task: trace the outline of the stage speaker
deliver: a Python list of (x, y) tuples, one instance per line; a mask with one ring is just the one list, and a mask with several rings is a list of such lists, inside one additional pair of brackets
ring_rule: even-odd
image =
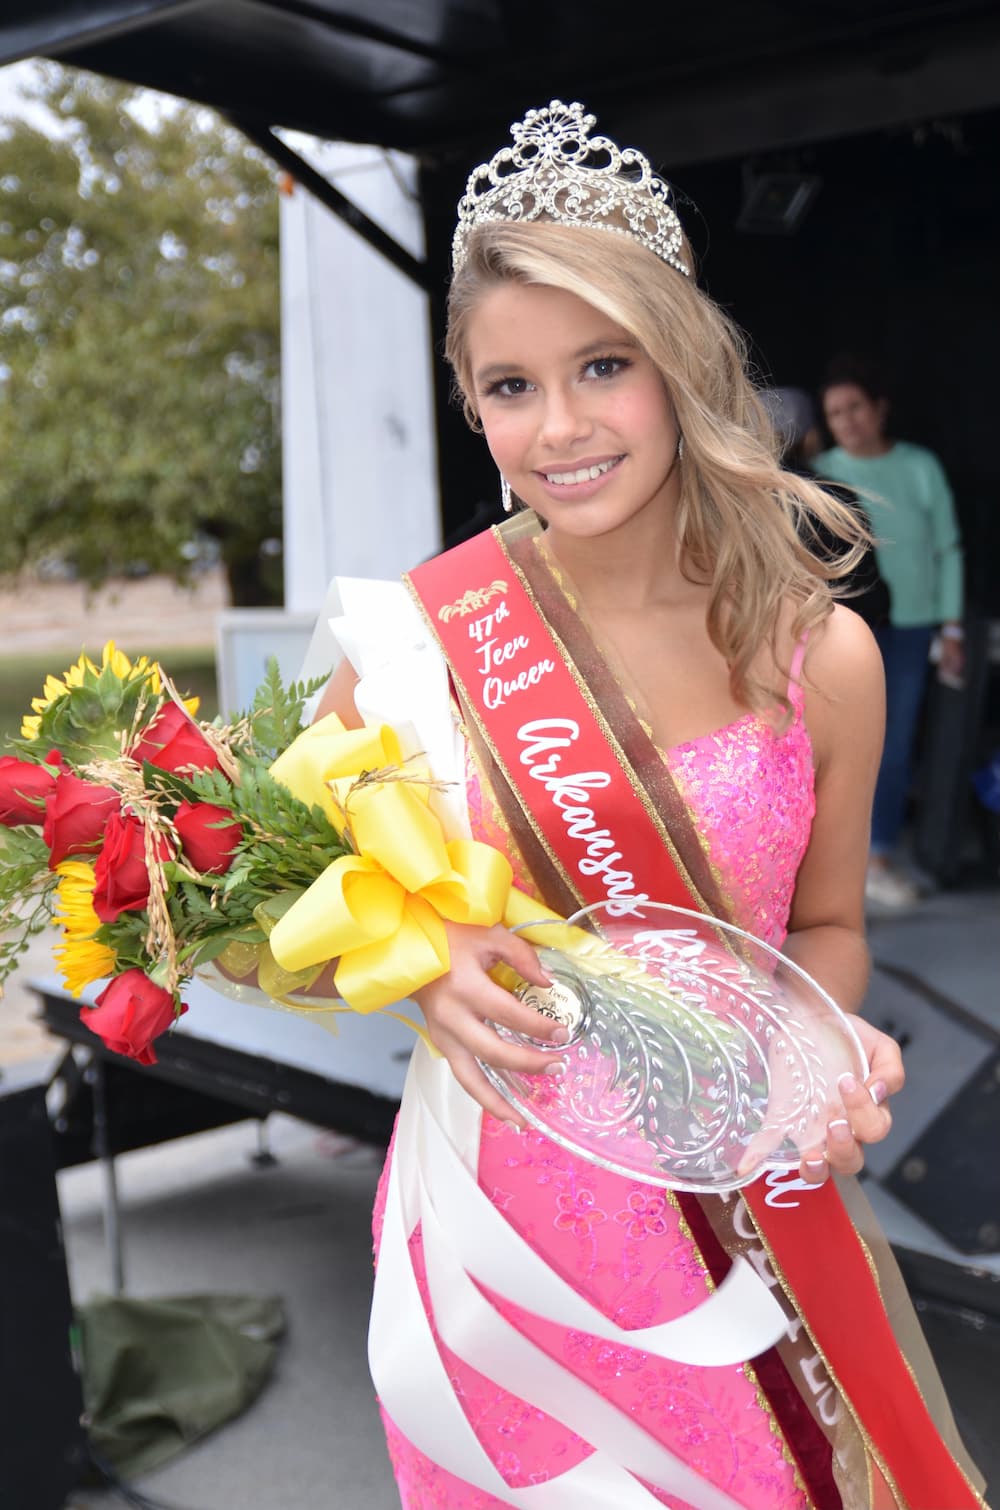
[(72, 1336), (73, 1319), (56, 1187), (54, 1150), (43, 1084), (7, 1090), (0, 1080), (0, 1395), (0, 1504), (7, 1510), (62, 1510), (69, 1492), (80, 1482), (87, 1458), (81, 1386), (73, 1355)]
[(987, 1492), (1000, 1486), (1000, 1435), (997, 1430), (1000, 1377), (1000, 1275), (946, 1262), (923, 1253), (897, 1248), (895, 1254), (946, 1390), (961, 1435), (970, 1454), (987, 1480)]

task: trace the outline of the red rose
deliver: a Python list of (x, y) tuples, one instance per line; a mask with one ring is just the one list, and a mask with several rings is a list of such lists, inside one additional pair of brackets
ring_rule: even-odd
[(88, 1028), (98, 1035), (109, 1049), (148, 1065), (157, 1062), (151, 1042), (170, 1027), (175, 1018), (187, 1010), (186, 1005), (176, 1003), (172, 994), (152, 981), (141, 969), (134, 967), (113, 978), (96, 999), (95, 1007), (82, 1009), (81, 1019)]
[(187, 713), (175, 703), (169, 702), (163, 706), (146, 727), (139, 739), (127, 753), (138, 763), (145, 761), (170, 772), (192, 767), (199, 770), (217, 769), (219, 765), (218, 757)]
[[(95, 882), (92, 902), (94, 910), (102, 922), (113, 922), (125, 910), (141, 910), (148, 902), (150, 883), (146, 854), (146, 828), (138, 818), (118, 812), (107, 820), (104, 842), (95, 864)], [(166, 837), (159, 835), (156, 844), (157, 856), (161, 861), (173, 858), (172, 848)]]
[(203, 874), (225, 874), (232, 862), (232, 852), (242, 838), (242, 826), (228, 810), (210, 803), (184, 801), (179, 806), (174, 818), (174, 823), (181, 841), (183, 853), (193, 867)]
[(43, 840), (50, 850), (49, 868), (54, 870), (59, 863), (71, 855), (85, 854), (97, 848), (111, 815), (119, 809), (119, 797), (112, 788), (87, 781), (70, 772), (60, 771), (47, 801), (43, 826)]
[[(1, 756), (0, 761), (0, 825), (12, 827), (28, 824), (41, 825), (44, 819), (44, 803), (53, 792), (55, 785), (55, 775), (46, 765), (22, 760), (12, 756)], [(47, 759), (51, 763), (56, 763), (51, 754)]]

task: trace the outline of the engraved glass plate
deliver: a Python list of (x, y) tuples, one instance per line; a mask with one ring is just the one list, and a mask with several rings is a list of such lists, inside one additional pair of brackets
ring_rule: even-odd
[[(850, 1020), (807, 974), (773, 948), (730, 924), (681, 908), (648, 901), (622, 915), (622, 904), (596, 904), (567, 921), (593, 933), (580, 950), (564, 947), (566, 923), (525, 924), (554, 986), (546, 990), (523, 982), (514, 993), (544, 1014), (558, 1017), (570, 1031), (570, 1042), (560, 1047), (493, 1025), (503, 1039), (544, 1047), (565, 1063), (564, 1073), (530, 1075), (481, 1066), (490, 1080), (530, 1124), (581, 1157), (634, 1179), (706, 1193), (740, 1188), (766, 1168), (796, 1168), (806, 1150), (824, 1149), (829, 1119), (844, 1115), (836, 1081), (848, 1071), (862, 1082), (869, 1072), (864, 1052)], [(561, 947), (543, 943), (547, 932)]]

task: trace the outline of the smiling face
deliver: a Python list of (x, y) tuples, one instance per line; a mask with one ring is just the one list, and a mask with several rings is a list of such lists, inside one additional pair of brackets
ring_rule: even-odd
[(823, 405), (826, 422), (835, 443), (851, 456), (868, 457), (882, 454), (889, 448), (883, 434), (888, 411), (885, 399), (873, 399), (859, 384), (847, 382), (828, 387), (823, 394)]
[(584, 538), (622, 529), (642, 516), (671, 515), (681, 487), (676, 462), (678, 435), (673, 409), (661, 375), (639, 344), (611, 319), (570, 292), (552, 287), (507, 281), (489, 290), (468, 317), (467, 351), (472, 387), (470, 398), (480, 418), (492, 456), (515, 494), (547, 521), (553, 531)]

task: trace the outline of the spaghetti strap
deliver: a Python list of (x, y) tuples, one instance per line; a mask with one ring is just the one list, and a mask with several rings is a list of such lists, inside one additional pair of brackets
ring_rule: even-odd
[(804, 705), (804, 692), (801, 682), (801, 676), (809, 635), (808, 628), (802, 635), (796, 645), (791, 662), (789, 673), (788, 693), (789, 701), (799, 714), (803, 713)]

